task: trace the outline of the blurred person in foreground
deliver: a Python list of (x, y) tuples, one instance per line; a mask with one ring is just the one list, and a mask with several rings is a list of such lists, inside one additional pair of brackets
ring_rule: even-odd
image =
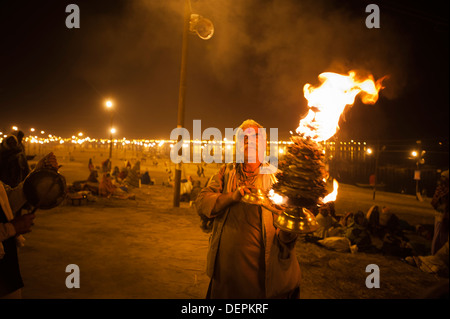
[(30, 171), (27, 161), (23, 144), (22, 145), (23, 132), (19, 131), (20, 133), (12, 134), (3, 139), (0, 148), (0, 180), (11, 187), (16, 187), (19, 183), (23, 181)]
[(206, 298), (232, 299), (293, 298), (299, 298), (300, 290), (300, 268), (295, 252), (296, 234), (284, 232), (274, 227), (272, 212), (258, 205), (252, 205), (242, 202), (241, 198), (253, 188), (259, 188), (267, 192), (276, 181), (275, 174), (264, 174), (260, 172), (264, 165), (258, 157), (250, 154), (258, 154), (258, 139), (263, 139), (261, 145), (266, 145), (265, 137), (259, 129), (263, 126), (252, 120), (246, 120), (239, 126), (244, 134), (244, 147), (239, 150), (244, 153), (244, 161), (240, 163), (231, 163), (223, 165), (218, 173), (213, 176), (205, 188), (199, 193), (195, 203), (198, 213), (204, 221), (205, 231), (212, 231), (209, 243), (209, 250), (207, 256), (207, 274), (211, 279)]
[[(7, 298), (18, 299), (22, 298), (21, 291), (24, 285), (21, 276), (18, 258), (18, 246), (22, 246), (24, 239), (21, 235), (31, 232), (31, 228), (34, 224), (35, 214), (32, 213), (21, 215), (21, 208), (25, 205), (27, 201), (23, 192), (23, 182), (13, 188), (0, 181), (0, 276), (0, 298)], [(46, 168), (58, 169), (58, 164), (54, 154), (50, 153), (41, 159), (36, 165), (35, 170)]]
[(449, 234), (449, 170), (445, 170), (447, 171), (442, 172), (440, 182), (436, 189), (433, 197), (431, 203), (436, 212), (435, 219), (434, 231), (434, 235), (432, 241), (431, 255), (435, 255), (445, 244), (448, 240)]

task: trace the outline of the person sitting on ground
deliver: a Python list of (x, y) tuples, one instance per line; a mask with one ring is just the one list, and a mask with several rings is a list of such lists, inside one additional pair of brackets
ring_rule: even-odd
[(98, 178), (98, 174), (97, 170), (92, 170), (87, 180), (87, 182), (95, 183), (99, 183)]
[(338, 237), (343, 236), (343, 229), (341, 226), (331, 214), (332, 207), (328, 203), (321, 206), (317, 215), (316, 220), (320, 227), (314, 232), (314, 236), (319, 238), (334, 237)]
[(71, 192), (77, 192), (85, 190), (90, 190), (94, 194), (98, 194), (99, 181), (98, 180), (98, 174), (97, 170), (92, 170), (94, 171), (91, 171), (87, 179), (88, 180), (74, 181), (72, 184), (69, 188), (70, 193)]
[(109, 173), (104, 173), (100, 184), (99, 185), (99, 195), (103, 197), (111, 197), (114, 193), (117, 187), (113, 184)]
[(128, 169), (125, 167), (123, 167), (120, 172), (117, 179), (120, 181), (124, 181), (126, 178), (128, 174)]
[(87, 190), (91, 192), (94, 195), (98, 195), (99, 193), (99, 185), (98, 174), (97, 170), (93, 170), (90, 174), (86, 182), (85, 184), (84, 182), (83, 190)]
[(391, 211), (388, 207), (383, 207), (379, 218), (381, 230), (383, 235), (382, 240), (383, 240), (382, 244), (381, 251), (384, 255), (396, 256), (404, 258), (405, 256), (410, 255), (413, 251), (408, 238), (404, 235), (400, 219), (394, 214)]
[(103, 197), (111, 198), (112, 197), (122, 199), (135, 199), (135, 195), (129, 195), (121, 188), (116, 186), (113, 182), (109, 173), (104, 173), (103, 176), (102, 180), (99, 186), (99, 195)]
[(117, 166), (115, 166), (111, 175), (116, 178), (117, 178), (120, 173), (119, 167)]
[(141, 184), (148, 185), (153, 185), (153, 181), (151, 179), (148, 171), (146, 171), (141, 177)]
[(365, 251), (371, 249), (371, 238), (367, 228), (368, 223), (363, 212), (359, 211), (353, 215), (353, 218), (347, 221), (347, 227), (345, 235), (351, 242), (352, 245), (357, 245), (359, 251)]
[(426, 256), (406, 256), (405, 261), (409, 264), (418, 267), (422, 271), (428, 273), (436, 274), (448, 278), (449, 274), (449, 243), (448, 238), (446, 242), (434, 255)]
[(350, 212), (346, 212), (344, 215), (344, 217), (340, 219), (339, 223), (344, 227), (346, 227), (352, 223), (353, 221), (353, 219), (354, 213)]
[(129, 186), (138, 188), (139, 187), (140, 175), (140, 161), (137, 161), (134, 165), (132, 169), (130, 169), (125, 180), (124, 179), (125, 184)]
[(380, 226), (380, 215), (379, 206), (375, 205), (374, 205), (372, 206), (371, 206), (367, 213), (366, 217), (368, 221), (368, 229), (371, 235), (381, 238), (385, 235), (384, 234), (381, 224)]

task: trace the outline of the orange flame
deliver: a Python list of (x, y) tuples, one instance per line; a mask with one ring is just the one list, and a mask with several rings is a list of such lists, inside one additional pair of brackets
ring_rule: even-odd
[(378, 99), (378, 92), (383, 88), (381, 84), (384, 77), (375, 82), (371, 74), (366, 79), (358, 80), (355, 71), (350, 71), (348, 75), (343, 75), (335, 73), (327, 72), (320, 74), (318, 78), (323, 83), (318, 87), (314, 87), (308, 83), (303, 88), (305, 97), (308, 101), (309, 111), (307, 115), (301, 120), (296, 132), (312, 139), (317, 142), (326, 141), (335, 135), (338, 129), (339, 120), (347, 105), (353, 105), (356, 97), (360, 92), (364, 93), (361, 98), (363, 103), (368, 104), (374, 104)]
[(332, 201), (336, 201), (337, 196), (338, 192), (338, 189), (339, 185), (336, 179), (333, 179), (333, 191), (327, 195), (322, 199), (322, 203), (324, 203), (324, 204)]
[(269, 192), (268, 197), (273, 203), (280, 205), (285, 203), (286, 202), (286, 198), (276, 193), (275, 193), (273, 189), (272, 188)]
[[(383, 89), (382, 82), (386, 76), (375, 82), (372, 74), (361, 80), (357, 79), (356, 71), (350, 71), (348, 75), (344, 75), (330, 72), (325, 72), (319, 75), (319, 79), (322, 84), (318, 87), (314, 87), (310, 84), (306, 84), (303, 89), (305, 98), (308, 100), (309, 111), (305, 117), (301, 120), (296, 132), (317, 142), (325, 141), (334, 136), (339, 128), (339, 120), (346, 107), (354, 104), (356, 96), (362, 92), (361, 99), (364, 104), (375, 104), (378, 99), (378, 92)], [(333, 191), (320, 200), (322, 204), (337, 200), (339, 184), (334, 178), (333, 183)], [(286, 198), (270, 190), (268, 197), (276, 204), (281, 204), (285, 202)]]

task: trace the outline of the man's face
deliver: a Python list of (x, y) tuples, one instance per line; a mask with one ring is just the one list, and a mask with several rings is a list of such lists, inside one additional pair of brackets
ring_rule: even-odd
[(258, 127), (250, 127), (246, 129), (245, 128), (244, 133), (245, 133), (244, 138), (244, 161), (247, 163), (261, 163), (258, 156)]

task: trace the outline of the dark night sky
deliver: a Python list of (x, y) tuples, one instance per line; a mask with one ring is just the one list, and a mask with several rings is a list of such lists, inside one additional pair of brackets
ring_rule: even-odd
[[(191, 128), (193, 119), (202, 119), (202, 128), (218, 127), (223, 133), (226, 127), (235, 127), (248, 118), (253, 118), (265, 126), (278, 128), (281, 136), (296, 128), (306, 105), (302, 90), (305, 83), (317, 84), (317, 76), (325, 71), (346, 73), (352, 69), (369, 71), (377, 78), (390, 75), (376, 105), (364, 105), (358, 100), (342, 122), (339, 137), (351, 139), (389, 139), (448, 138), (449, 109), (448, 20), (448, 1), (434, 1), (416, 3), (411, 1), (239, 0), (192, 0), (193, 11), (211, 19), (215, 26), (215, 35), (207, 42), (194, 35), (189, 36), (185, 127)], [(116, 109), (115, 122), (119, 137), (136, 138), (168, 138), (172, 129), (176, 127), (184, 0), (70, 1), (19, 1), (3, 0), (0, 5), (0, 108), (0, 129), (7, 130), (14, 124), (27, 131), (31, 126), (66, 138), (80, 131), (90, 136), (99, 138), (108, 136), (109, 117), (103, 103), (108, 97), (114, 100)], [(381, 29), (367, 29), (365, 8), (368, 3), (377, 3), (381, 11)], [(81, 29), (67, 29), (65, 6), (71, 3), (79, 5), (81, 13)]]

